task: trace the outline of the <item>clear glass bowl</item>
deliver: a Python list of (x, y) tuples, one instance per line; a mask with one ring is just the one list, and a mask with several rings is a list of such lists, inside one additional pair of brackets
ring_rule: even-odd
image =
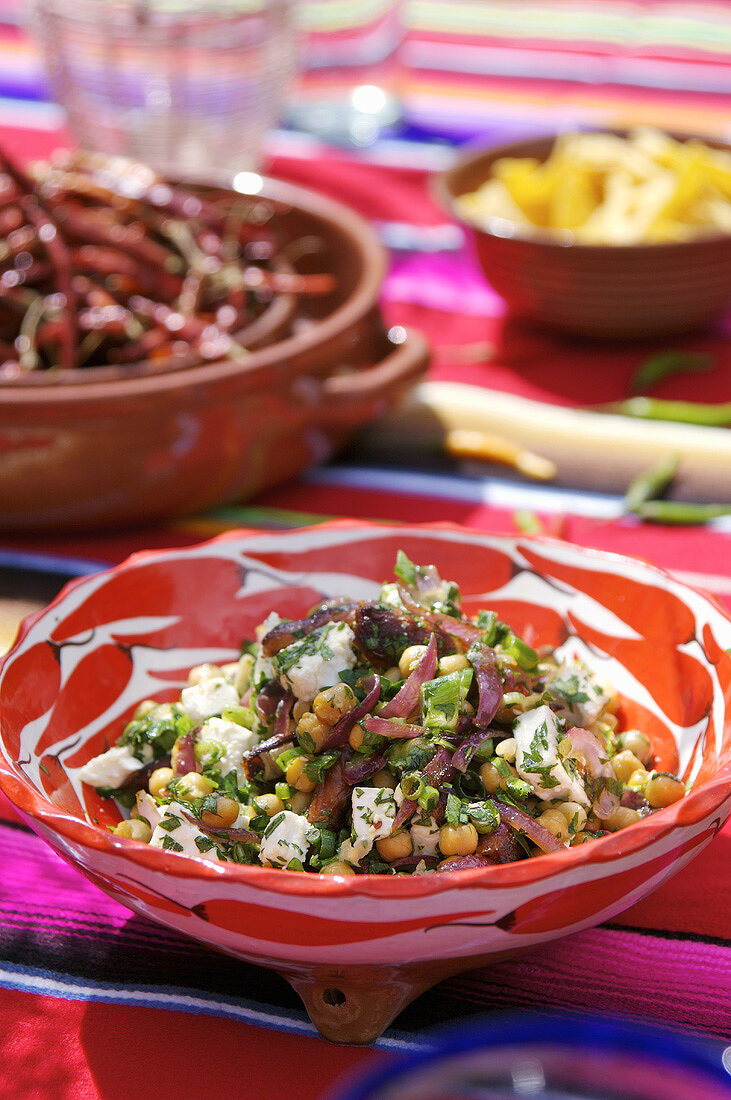
[(51, 0), (33, 0), (29, 27), (40, 44), (55, 97), (67, 113), (71, 130), (83, 147), (142, 160), (165, 172), (200, 172), (212, 169), (249, 170), (258, 167), (264, 134), (280, 117), (291, 76), (296, 70), (297, 44), (291, 0)]

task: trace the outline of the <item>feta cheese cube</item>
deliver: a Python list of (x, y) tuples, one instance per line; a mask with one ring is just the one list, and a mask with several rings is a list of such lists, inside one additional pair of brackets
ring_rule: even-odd
[(415, 824), (411, 826), (410, 832), (412, 840), (414, 854), (429, 856), (436, 856), (441, 826), (435, 822), (432, 817), (428, 821)]
[(271, 657), (265, 657), (259, 654), (255, 660), (252, 678), (252, 684), (258, 689), (265, 683), (272, 680), (278, 680), (279, 676), (279, 670), (275, 658)]
[(304, 816), (285, 810), (274, 816), (267, 827), (261, 842), (259, 856), (261, 864), (277, 867), (286, 867), (291, 860), (296, 859), (304, 864), (311, 841), (316, 837), (316, 831)]
[(94, 787), (106, 787), (115, 789), (121, 787), (129, 777), (142, 767), (143, 763), (133, 755), (131, 747), (127, 745), (118, 745), (95, 757), (77, 770), (78, 778), (83, 782)]
[(224, 709), (239, 704), (239, 696), (233, 684), (223, 677), (214, 677), (199, 684), (183, 688), (181, 695), (181, 705), (188, 716), (194, 723), (199, 723), (215, 715), (220, 715)]
[(161, 807), (162, 818), (154, 829), (149, 844), (154, 847), (199, 859), (219, 860), (215, 842), (194, 823), (188, 820), (184, 815), (184, 807), (174, 801)]
[(146, 820), (149, 825), (151, 830), (155, 829), (162, 817), (161, 809), (147, 791), (138, 791), (136, 795), (136, 811), (138, 815)]
[(275, 610), (268, 615), (266, 619), (255, 628), (255, 634), (256, 640), (260, 642), (273, 628), (283, 621), (280, 615)]
[(237, 782), (241, 787), (246, 781), (246, 773), (243, 767), (243, 753), (258, 744), (260, 739), (256, 733), (236, 723), (217, 717), (211, 717), (202, 725), (199, 735), (199, 759), (203, 764), (211, 763), (222, 777), (235, 769), (237, 776)]
[(590, 804), (578, 771), (569, 761), (562, 761), (558, 754), (558, 718), (546, 704), (519, 716), (514, 723), (513, 733), (516, 743), (515, 767), (520, 777), (530, 784), (535, 795), (542, 800), (553, 800), (560, 799), (574, 801), (587, 808)]
[(291, 690), (298, 700), (309, 702), (324, 688), (332, 686), (339, 682), (340, 673), (355, 666), (357, 659), (353, 649), (354, 635), (350, 627), (343, 622), (328, 624), (280, 651), (277, 658), (280, 670), (280, 681)]
[(352, 846), (357, 857), (355, 863), (371, 851), (375, 841), (390, 835), (397, 810), (396, 800), (393, 791), (387, 788), (373, 787), (355, 787), (352, 794)]
[(586, 727), (596, 721), (605, 709), (611, 698), (610, 694), (605, 689), (596, 679), (590, 670), (576, 662), (560, 667), (557, 678), (548, 686), (548, 691), (559, 707), (561, 713), (571, 724)]

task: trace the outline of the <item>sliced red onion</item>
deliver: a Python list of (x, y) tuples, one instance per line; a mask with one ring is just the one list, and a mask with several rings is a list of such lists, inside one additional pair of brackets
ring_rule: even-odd
[(284, 688), (275, 681), (269, 681), (262, 688), (256, 697), (255, 704), (255, 708), (258, 715), (262, 722), (268, 723), (275, 713), (279, 702), (288, 694)]
[(417, 853), (407, 856), (401, 857), (391, 862), (391, 867), (397, 870), (412, 868), (416, 867), (419, 863), (423, 862), (427, 868), (435, 868), (439, 861), (438, 857), (432, 855), (416, 854)]
[(286, 620), (275, 625), (261, 640), (261, 651), (264, 656), (271, 656), (323, 626), (333, 622), (341, 622), (349, 618), (357, 606), (355, 601), (335, 600), (330, 606), (326, 603), (306, 618), (297, 620)]
[(464, 773), (469, 765), (474, 755), (474, 752), (468, 755), (468, 750), (472, 747), (476, 751), (484, 742), (494, 736), (495, 731), (488, 729), (477, 729), (466, 736), (456, 751), (452, 759), (453, 767), (460, 772)]
[(240, 700), (240, 705), (243, 707), (249, 707), (250, 705), (253, 692), (253, 686), (250, 686), (243, 695)]
[(346, 809), (351, 797), (351, 788), (346, 781), (344, 775), (344, 764), (342, 758), (325, 772), (324, 780), (316, 787), (306, 814), (308, 821), (312, 824), (324, 824), (332, 828), (339, 828), (345, 817)]
[(430, 610), (417, 603), (406, 588), (399, 586), (399, 594), (404, 605), (412, 614), (431, 624), (450, 636), (458, 639), (468, 645), (481, 639), (484, 631), (476, 625), (443, 613)]
[(257, 834), (246, 829), (230, 827), (204, 825), (192, 814), (182, 809), (182, 816), (195, 825), (203, 832), (222, 839), (227, 839), (233, 841), (245, 841), (259, 844), (261, 839)]
[(357, 764), (353, 764), (349, 760), (344, 763), (343, 774), (346, 782), (352, 786), (359, 784), (370, 778), (385, 766), (386, 762), (386, 757), (384, 753), (378, 753), (369, 757)]
[(427, 733), (424, 727), (403, 722), (396, 719), (388, 719), (381, 716), (370, 715), (362, 720), (363, 727), (374, 734), (392, 739), (408, 739), (423, 735)]
[(524, 854), (514, 830), (506, 822), (502, 821), (493, 832), (482, 835), (479, 839), (476, 854), (485, 858), (495, 865), (503, 864), (520, 860)]
[(247, 768), (247, 775), (252, 771), (258, 771), (261, 765), (260, 757), (264, 753), (280, 747), (293, 741), (295, 736), (291, 715), (293, 696), (288, 693), (278, 702), (275, 712), (272, 735), (267, 739), (251, 749), (245, 751), (242, 755), (242, 761), (246, 764), (253, 761), (258, 761), (253, 768)]
[(158, 768), (170, 766), (171, 759), (169, 753), (142, 766), (137, 770), (129, 775), (119, 789), (133, 789), (135, 790), (146, 789), (151, 775)]
[(472, 662), (479, 691), (479, 701), (474, 723), (479, 727), (487, 727), (493, 719), (502, 701), (503, 691), (502, 679), (495, 665), (494, 652), (487, 647), (482, 647)]
[(444, 747), (440, 747), (427, 765), (424, 770), (424, 775), (429, 781), (431, 785), (439, 789), (443, 783), (451, 780), (453, 776), (453, 758)]
[(437, 873), (450, 872), (460, 870), (493, 866), (494, 865), (488, 858), (476, 854), (452, 857), (447, 863), (437, 867)]
[(432, 634), (424, 654), (415, 670), (411, 673), (395, 696), (384, 707), (379, 714), (381, 718), (408, 718), (416, 709), (419, 704), (421, 685), (433, 679), (437, 669), (438, 657), (436, 636)]
[(396, 832), (412, 817), (418, 807), (418, 802), (410, 799), (404, 799), (398, 809), (393, 822), (392, 828), (392, 832)]
[(516, 830), (522, 832), (538, 847), (544, 852), (551, 852), (563, 849), (564, 845), (547, 829), (525, 812), (507, 803), (499, 801), (498, 806), (500, 817)]
[[(606, 749), (597, 735), (581, 727), (572, 727), (567, 731), (566, 736), (574, 753), (578, 753), (584, 758), (589, 775), (600, 784), (610, 783), (613, 787), (617, 782), (614, 771), (606, 756)], [(619, 795), (604, 784), (602, 789), (593, 802), (594, 813), (602, 820), (609, 816), (619, 804)]]
[(319, 751), (325, 751), (344, 746), (354, 726), (360, 721), (371, 711), (378, 701), (380, 696), (380, 678), (374, 674), (371, 678), (372, 685), (364, 699), (349, 711), (333, 726)]
[(622, 806), (636, 810), (644, 816), (652, 812), (650, 805), (645, 798), (640, 792), (628, 789), (623, 792), (620, 802)]
[(294, 740), (294, 731), (290, 730), (285, 730), (279, 734), (271, 737), (251, 749), (245, 751), (242, 755), (243, 760), (252, 760), (258, 757), (262, 754), (277, 748)]
[(190, 730), (179, 738), (176, 743), (176, 756), (174, 772), (176, 776), (183, 776), (191, 772), (200, 772), (201, 768), (195, 756), (194, 748), (195, 736), (200, 727)]

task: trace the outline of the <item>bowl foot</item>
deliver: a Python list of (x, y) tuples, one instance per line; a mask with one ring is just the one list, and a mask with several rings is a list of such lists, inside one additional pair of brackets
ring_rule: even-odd
[(337, 1043), (365, 1045), (375, 1041), (406, 1006), (419, 995), (443, 979), (465, 969), (471, 962), (449, 960), (440, 962), (424, 962), (395, 967), (365, 966), (342, 967), (317, 965), (283, 969), (278, 970), (300, 996), (311, 1020), (324, 1038)]

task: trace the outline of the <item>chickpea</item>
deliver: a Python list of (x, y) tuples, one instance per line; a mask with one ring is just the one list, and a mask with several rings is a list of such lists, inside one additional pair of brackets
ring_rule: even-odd
[(242, 655), (236, 664), (235, 670), (233, 673), (233, 680), (235, 688), (241, 697), (244, 693), (251, 683), (252, 679), (255, 662), (254, 656), (248, 653)]
[(376, 848), (380, 856), (385, 860), (389, 862), (412, 854), (412, 842), (409, 832), (403, 831), (376, 841)]
[(138, 720), (145, 717), (153, 711), (155, 710), (158, 705), (154, 700), (149, 699), (145, 699), (138, 704), (133, 714), (133, 719)]
[(464, 654), (450, 654), (441, 658), (438, 663), (438, 671), (440, 675), (448, 675), (455, 672), (460, 671), (470, 666), (470, 662)]
[(579, 831), (572, 840), (572, 846), (583, 844), (591, 841), (597, 838), (592, 833), (584, 831)]
[(321, 721), (327, 725), (332, 726), (357, 704), (356, 696), (350, 687), (346, 684), (341, 682), (318, 693), (312, 703), (312, 710)]
[(167, 784), (175, 777), (172, 768), (166, 767), (161, 767), (153, 771), (148, 782), (148, 789), (151, 795), (156, 798), (165, 797), (167, 794)]
[(350, 747), (355, 751), (359, 750), (367, 734), (367, 732), (361, 723), (355, 723), (349, 735), (348, 740)]
[(396, 779), (386, 767), (376, 772), (371, 778), (370, 783), (373, 787), (386, 788), (395, 790), (397, 785)]
[(514, 763), (517, 752), (517, 743), (514, 737), (508, 737), (495, 746), (495, 754), (510, 763)]
[(479, 773), (484, 786), (488, 794), (494, 794), (499, 788), (501, 778), (495, 766), (492, 762), (488, 761), (481, 766)]
[(152, 831), (147, 823), (136, 818), (121, 821), (113, 830), (115, 835), (140, 841), (148, 844), (152, 834)]
[(293, 794), (289, 800), (290, 809), (295, 813), (300, 814), (304, 814), (312, 800), (312, 793), (299, 790)]
[(355, 870), (348, 864), (339, 860), (334, 860), (321, 868), (320, 873), (321, 874), (344, 876), (351, 876), (355, 874)]
[(308, 710), (298, 719), (296, 731), (298, 739), (308, 750), (311, 741), (314, 752), (318, 752), (329, 735), (330, 727), (325, 725), (312, 711)]
[(443, 855), (448, 856), (457, 856), (473, 854), (476, 850), (479, 838), (476, 828), (470, 823), (456, 826), (446, 825), (440, 829), (439, 840), (439, 846)]
[(309, 706), (304, 700), (297, 700), (294, 704), (292, 710), (292, 715), (297, 724), (303, 716), (309, 711)]
[(383, 675), (392, 682), (396, 682), (402, 678), (400, 671), (398, 666), (391, 666)]
[(617, 779), (623, 782), (627, 782), (632, 774), (639, 769), (642, 769), (642, 763), (633, 753), (628, 750), (624, 750), (613, 757), (611, 763)]
[(574, 832), (577, 833), (584, 829), (587, 822), (587, 812), (585, 808), (576, 802), (567, 801), (555, 807), (564, 817), (570, 828), (573, 822)]
[(488, 794), (493, 794), (499, 789), (505, 790), (507, 781), (510, 777), (517, 777), (517, 770), (510, 764), (505, 761), (505, 765), (509, 770), (509, 774), (504, 776), (499, 773), (493, 761), (488, 761), (480, 767), (480, 776)]
[(199, 773), (195, 772), (189, 772), (180, 779), (177, 792), (182, 799), (189, 800), (193, 800), (197, 798), (203, 798), (212, 793), (215, 788), (214, 784), (211, 780)]
[(653, 757), (653, 751), (651, 743), (644, 733), (638, 730), (635, 729), (626, 731), (619, 736), (618, 743), (621, 750), (627, 750), (634, 754), (637, 759), (646, 767), (652, 763)]
[(648, 802), (653, 809), (669, 806), (683, 797), (686, 792), (685, 787), (682, 781), (670, 775), (661, 773), (655, 773), (648, 780), (644, 794)]
[(188, 682), (191, 687), (202, 683), (208, 680), (221, 676), (222, 672), (219, 666), (208, 663), (203, 663), (190, 669), (188, 676)]
[(299, 756), (292, 759), (288, 762), (284, 772), (286, 781), (289, 785), (294, 787), (298, 790), (305, 792), (313, 791), (317, 784), (307, 776), (305, 769), (309, 761), (306, 757)]
[(179, 741), (176, 741), (173, 745), (171, 752), (171, 763), (170, 765), (173, 771), (177, 776), (178, 770), (177, 766), (179, 751)]
[(628, 786), (634, 790), (644, 792), (645, 787), (650, 777), (650, 773), (643, 768), (641, 768), (633, 772), (628, 781)]
[(627, 807), (618, 806), (612, 812), (602, 823), (604, 828), (613, 832), (624, 828), (632, 824), (641, 819), (641, 815), (637, 811)]
[(273, 794), (269, 793), (258, 796), (254, 799), (254, 804), (258, 811), (265, 813), (271, 818), (285, 809), (285, 805), (281, 798)]
[(239, 804), (233, 799), (226, 796), (221, 796), (216, 799), (216, 807), (215, 811), (205, 811), (201, 813), (201, 823), (206, 826), (213, 827), (229, 827), (235, 822), (239, 814)]
[(557, 808), (549, 808), (542, 813), (537, 819), (538, 823), (540, 824), (559, 840), (564, 840), (568, 839), (569, 833), (568, 823), (563, 813)]
[(402, 678), (409, 676), (417, 667), (426, 652), (427, 646), (420, 644), (407, 647), (401, 654), (398, 664), (399, 670)]

